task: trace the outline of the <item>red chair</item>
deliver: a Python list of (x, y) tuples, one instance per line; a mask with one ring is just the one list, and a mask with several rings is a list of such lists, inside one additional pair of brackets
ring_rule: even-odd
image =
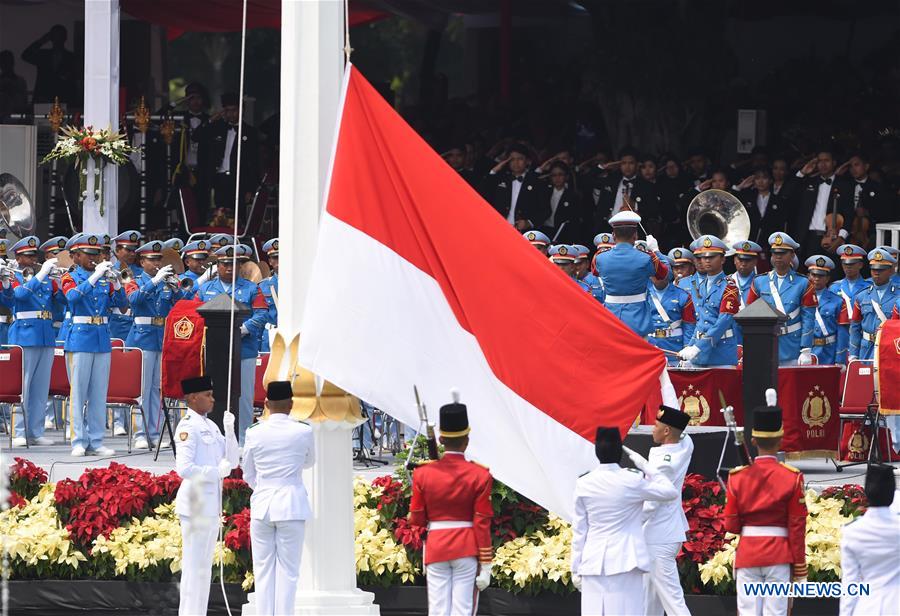
[[(68, 404), (71, 388), (69, 379), (65, 353), (63, 347), (55, 347), (54, 354), (51, 370), (49, 394), (52, 398), (63, 401), (64, 406)], [(57, 419), (56, 414), (54, 411), (54, 423)]]
[[(9, 437), (9, 444), (11, 449), (15, 431), (14, 427), (15, 406), (22, 408), (24, 401), (24, 371), (22, 347), (14, 345), (0, 346), (0, 404), (10, 404), (9, 422), (7, 426)], [(23, 411), (23, 421), (26, 421), (25, 432), (27, 437), (27, 422)]]
[(132, 450), (132, 414), (135, 408), (139, 409), (144, 425), (145, 434), (149, 434), (146, 417), (142, 404), (142, 394), (143, 390), (142, 373), (143, 354), (141, 350), (136, 348), (125, 348), (113, 347), (111, 354), (109, 381), (107, 400), (107, 408), (128, 408), (126, 424), (128, 443), (128, 453)]
[[(862, 421), (869, 405), (873, 402), (874, 390), (875, 386), (873, 360), (853, 360), (848, 363), (843, 382), (841, 400), (839, 411), (839, 428), (838, 433), (842, 439), (844, 432), (844, 424), (848, 421)], [(878, 433), (887, 428), (882, 419), (878, 423)], [(839, 450), (839, 458), (844, 454)]]
[(263, 384), (263, 380), (269, 361), (270, 353), (260, 353), (257, 358), (256, 364), (254, 398), (253, 403), (254, 409), (260, 409), (260, 413), (264, 409), (264, 405), (266, 397), (266, 389)]
[(125, 345), (124, 340), (116, 338), (111, 338), (111, 344), (112, 348), (124, 348)]

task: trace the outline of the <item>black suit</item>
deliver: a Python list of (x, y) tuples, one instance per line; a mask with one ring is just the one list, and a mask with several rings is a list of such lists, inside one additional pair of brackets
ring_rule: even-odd
[(769, 236), (776, 231), (786, 232), (788, 224), (788, 209), (780, 197), (770, 192), (765, 214), (761, 216), (757, 202), (759, 192), (755, 189), (751, 189), (742, 192), (740, 196), (751, 222), (751, 226), (749, 239), (765, 247)]
[(659, 199), (655, 185), (645, 180), (638, 175), (626, 181), (619, 172), (600, 179), (594, 187), (593, 196), (594, 209), (593, 214), (594, 231), (603, 230), (606, 226), (614, 208), (617, 196), (622, 188), (629, 188), (629, 201), (633, 209), (642, 217), (644, 226), (649, 232), (653, 232), (649, 225), (658, 222), (660, 218)]
[[(816, 207), (820, 182), (819, 176), (808, 177), (800, 186), (799, 205), (792, 235), (803, 249), (803, 257), (807, 257), (814, 251), (821, 251), (820, 240), (821, 236), (817, 233), (810, 233), (809, 227)], [(844, 218), (843, 228), (849, 233), (853, 221), (854, 213), (852, 202), (852, 189), (849, 182), (843, 178), (835, 176), (832, 180), (827, 206), (826, 215), (832, 213), (834, 204), (834, 199), (837, 198), (837, 210)]]
[[(539, 222), (535, 221), (535, 225), (552, 239), (559, 233), (559, 237), (554, 240), (555, 243), (579, 243), (583, 241), (585, 234), (582, 228), (583, 223), (580, 197), (576, 191), (567, 186), (563, 191), (558, 202), (556, 210), (544, 220)], [(546, 185), (542, 192), (542, 197), (548, 205), (548, 209), (552, 212), (551, 197), (553, 193), (553, 185)]]
[[(222, 119), (193, 130), (192, 139), (200, 144), (200, 150), (198, 154), (198, 163), (203, 165), (201, 173), (211, 179), (212, 187), (215, 191), (215, 205), (219, 207), (234, 208), (235, 172), (237, 168), (237, 137), (236, 133), (230, 155), (229, 172), (223, 174), (218, 171), (224, 159), (230, 125)], [(259, 145), (257, 130), (245, 123), (242, 128), (240, 183), (241, 203), (245, 193), (254, 193), (259, 183), (258, 160)]]
[[(549, 200), (543, 198), (543, 190), (544, 186), (537, 174), (530, 170), (521, 175), (521, 185), (515, 206), (515, 221), (522, 220), (530, 221), (533, 227), (538, 227), (550, 216)], [(502, 217), (508, 218), (512, 203), (512, 190), (513, 182), (518, 181), (511, 173), (505, 171), (497, 174), (489, 174), (484, 181), (483, 195)]]
[[(877, 181), (867, 178), (862, 182), (853, 181), (850, 190), (850, 200), (855, 208), (864, 208), (872, 220), (872, 229), (874, 229), (874, 224), (880, 222), (891, 222), (897, 219), (896, 200), (894, 193), (888, 187)], [(856, 186), (860, 187), (857, 200)]]

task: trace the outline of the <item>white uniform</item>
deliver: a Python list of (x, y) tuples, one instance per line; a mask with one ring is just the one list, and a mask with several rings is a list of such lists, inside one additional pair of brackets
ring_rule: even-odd
[(669, 501), (678, 498), (679, 492), (663, 474), (653, 474), (646, 477), (639, 471), (623, 468), (617, 464), (600, 464), (598, 468), (578, 479), (575, 491), (575, 517), (573, 523), (572, 554), (572, 573), (582, 576), (582, 615), (640, 615), (644, 614), (642, 574), (650, 570), (650, 560), (641, 525), (643, 503), (647, 500)]
[(216, 424), (204, 416), (189, 409), (176, 428), (176, 471), (183, 480), (176, 497), (175, 511), (181, 521), (182, 541), (182, 569), (180, 587), (179, 616), (202, 616), (206, 615), (210, 589), (213, 557), (222, 511), (221, 479), (224, 474), (220, 462), (227, 459), (229, 468), (235, 468), (240, 460), (235, 436), (227, 440)]
[(302, 470), (313, 466), (315, 461), (314, 439), (311, 427), (284, 414), (272, 413), (267, 420), (256, 424), (246, 432), (243, 454), (243, 477), (254, 491), (251, 497), (251, 536), (255, 587), (254, 600), (257, 616), (281, 616), (293, 614), (306, 518), (311, 517), (311, 509), (301, 475)]
[[(689, 528), (683, 509), (681, 498), (668, 501), (649, 501), (644, 503), (644, 534), (651, 561), (650, 570), (644, 577), (645, 601), (645, 613), (649, 616), (662, 616), (663, 612), (668, 616), (681, 616), (690, 614), (685, 602), (676, 562), (676, 558)], [(661, 445), (650, 450), (648, 460), (651, 466), (671, 481), (680, 494), (691, 459), (694, 446), (690, 437), (685, 433), (678, 443)]]
[(842, 596), (840, 600), (840, 616), (894, 615), (900, 613), (900, 517), (888, 507), (870, 507), (865, 514), (843, 527), (841, 541), (841, 555), (842, 583), (860, 582), (869, 583), (869, 596)]

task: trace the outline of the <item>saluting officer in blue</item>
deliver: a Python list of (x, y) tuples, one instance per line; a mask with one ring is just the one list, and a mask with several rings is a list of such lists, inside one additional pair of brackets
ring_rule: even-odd
[(270, 352), (269, 331), (277, 327), (278, 310), (277, 306), (278, 298), (278, 264), (279, 242), (278, 238), (272, 238), (263, 244), (262, 251), (266, 254), (270, 269), (273, 274), (259, 283), (259, 287), (265, 299), (267, 306), (267, 322), (261, 338), (261, 352)]
[(824, 255), (812, 255), (804, 262), (808, 272), (807, 276), (817, 295), (818, 305), (815, 310), (814, 334), (812, 344), (812, 354), (816, 356), (819, 365), (845, 364), (849, 339), (849, 324), (839, 322), (843, 304), (839, 296), (827, 289), (831, 273), (835, 266), (833, 260)]
[(70, 249), (77, 268), (62, 277), (62, 286), (72, 314), (71, 326), (66, 335), (65, 342), (71, 385), (71, 404), (74, 433), (72, 456), (83, 456), (89, 452), (99, 455), (111, 455), (115, 451), (103, 445), (111, 353), (109, 315), (112, 309), (127, 306), (127, 300), (120, 281), (115, 277), (110, 278), (111, 261), (101, 261), (101, 238), (93, 234), (82, 234)]
[(787, 320), (778, 333), (779, 355), (779, 363), (784, 366), (812, 364), (812, 346), (817, 298), (813, 285), (808, 279), (798, 274), (792, 267), (795, 256), (795, 251), (800, 245), (784, 232), (775, 232), (769, 236), (770, 259), (773, 269), (768, 274), (756, 276), (747, 299), (747, 305), (761, 298), (776, 310), (787, 316)]
[[(0, 345), (8, 344), (8, 332), (12, 319), (13, 300), (11, 295), (5, 295), (0, 292)], [(0, 287), (4, 290), (10, 288), (13, 277), (12, 272), (2, 270), (7, 256), (8, 242), (6, 239), (0, 239)]]
[(738, 290), (732, 281), (725, 276), (723, 270), (726, 248), (725, 242), (711, 235), (703, 235), (693, 242), (695, 256), (698, 260), (698, 270), (702, 269), (706, 273), (697, 275), (697, 282), (692, 293), (692, 297), (696, 318), (696, 325), (693, 336), (688, 345), (678, 353), (679, 358), (688, 363), (699, 366), (733, 366), (737, 364), (737, 345), (733, 330), (734, 318), (740, 307)]
[(602, 303), (605, 298), (605, 293), (600, 279), (591, 271), (590, 249), (583, 245), (577, 244), (571, 246), (575, 251), (575, 275), (576, 281), (596, 299)]
[(607, 308), (641, 337), (646, 337), (653, 329), (651, 321), (650, 306), (647, 301), (647, 283), (650, 278), (665, 278), (668, 273), (668, 267), (658, 254), (659, 246), (651, 234), (647, 236), (648, 253), (637, 249), (634, 245), (637, 240), (637, 228), (641, 220), (639, 215), (631, 211), (621, 211), (609, 219), (616, 245), (610, 250), (597, 254), (594, 260), (597, 271), (606, 293), (604, 304)]
[(681, 247), (677, 247), (670, 250), (667, 255), (669, 262), (672, 266), (674, 277), (674, 285), (691, 294), (693, 293), (693, 288), (696, 282), (694, 254), (689, 250)]
[(670, 270), (665, 279), (652, 278), (648, 284), (648, 301), (651, 305), (652, 325), (654, 329), (647, 337), (649, 343), (659, 348), (673, 353), (665, 355), (670, 365), (678, 365), (678, 359), (674, 354), (684, 348), (685, 342), (690, 340), (694, 333), (696, 321), (691, 295), (686, 291), (672, 284), (673, 274), (670, 262)]
[[(111, 239), (115, 242), (114, 254), (118, 263), (114, 266), (117, 272), (128, 268), (131, 279), (136, 279), (142, 270), (136, 262), (135, 252), (142, 239), (142, 235), (138, 231), (132, 230), (123, 232)], [(113, 310), (110, 319), (109, 327), (112, 338), (126, 339), (132, 325), (133, 317), (129, 307), (125, 306), (120, 310)], [(114, 432), (118, 435), (125, 434), (123, 419), (124, 415), (124, 410), (116, 412), (116, 427)]]
[(885, 251), (877, 248), (868, 253), (869, 266), (872, 274), (872, 282), (868, 287), (856, 295), (850, 326), (849, 359), (869, 360), (874, 358), (876, 337), (879, 329), (884, 322), (892, 316), (892, 311), (900, 296), (900, 288), (890, 281), (897, 260)]
[(523, 237), (533, 246), (546, 256), (548, 256), (548, 251), (551, 241), (549, 237), (543, 232), (536, 230), (530, 230), (523, 233)]
[(3, 292), (12, 295), (14, 300), (14, 321), (9, 331), (9, 343), (21, 346), (23, 350), (24, 378), (23, 389), (24, 405), (24, 420), (16, 424), (13, 446), (23, 446), (27, 444), (50, 445), (54, 441), (44, 437), (46, 407), (55, 340), (52, 324), (52, 310), (54, 302), (59, 303), (62, 292), (57, 282), (48, 277), (58, 261), (54, 258), (47, 260), (38, 270), (37, 262), (40, 240), (34, 236), (28, 236), (18, 241), (11, 249), (16, 258), (18, 269), (30, 269), (38, 272), (26, 280), (20, 272), (11, 283), (11, 288)]
[(159, 437), (162, 423), (161, 402), (161, 356), (165, 319), (176, 302), (185, 297), (179, 286), (175, 286), (170, 283), (177, 278), (171, 265), (161, 267), (163, 243), (159, 241), (150, 241), (136, 250), (142, 271), (137, 278), (128, 282), (125, 289), (133, 314), (134, 322), (126, 342), (126, 346), (141, 349), (143, 354), (142, 373), (144, 411), (146, 426), (140, 424), (134, 438), (133, 448), (138, 449), (148, 449)]
[(841, 297), (845, 308), (846, 320), (848, 324), (853, 312), (853, 304), (858, 293), (868, 287), (870, 283), (862, 277), (861, 272), (867, 257), (867, 252), (859, 246), (852, 244), (842, 244), (839, 249), (840, 262), (845, 278), (831, 284), (829, 290)]
[(252, 308), (253, 314), (241, 325), (241, 387), (239, 429), (239, 440), (243, 445), (245, 432), (252, 422), (252, 406), (255, 387), (255, 371), (261, 336), (268, 318), (268, 310), (265, 300), (257, 284), (240, 276), (235, 270), (234, 263), (237, 258), (245, 261), (250, 258), (252, 251), (249, 247), (242, 245), (220, 247), (216, 252), (218, 277), (201, 285), (198, 298), (205, 302), (224, 292), (235, 300), (246, 304)]

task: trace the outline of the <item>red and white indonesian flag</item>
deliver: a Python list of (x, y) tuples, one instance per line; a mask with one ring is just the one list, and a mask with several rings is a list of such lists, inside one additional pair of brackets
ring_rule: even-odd
[(571, 519), (575, 479), (596, 465), (592, 443), (598, 425), (618, 426), (624, 435), (665, 372), (664, 354), (642, 340), (539, 253), (423, 141), (355, 69), (347, 68), (334, 158), (301, 332), (300, 361), (305, 367), (413, 427), (419, 422), (413, 394), (414, 383), (424, 397), (431, 421), (437, 423), (439, 406), (450, 401), (450, 389), (458, 388), (467, 407), (472, 430), (469, 456), (488, 466), (497, 479), (558, 514)]

